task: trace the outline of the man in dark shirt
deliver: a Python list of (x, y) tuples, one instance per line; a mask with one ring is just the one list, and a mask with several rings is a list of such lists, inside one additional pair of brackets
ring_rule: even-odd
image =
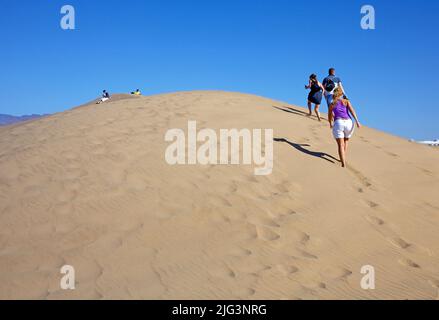
[(102, 94), (103, 98), (105, 98), (109, 99), (110, 97), (109, 93), (105, 90), (103, 90), (103, 96)]
[(327, 102), (328, 107), (328, 109), (331, 104), (332, 103), (334, 90), (338, 87), (340, 87), (343, 93), (344, 94), (345, 94), (343, 86), (340, 78), (335, 75), (335, 69), (330, 67), (329, 71), (329, 75), (323, 80), (322, 84), (325, 89), (325, 90), (324, 94)]

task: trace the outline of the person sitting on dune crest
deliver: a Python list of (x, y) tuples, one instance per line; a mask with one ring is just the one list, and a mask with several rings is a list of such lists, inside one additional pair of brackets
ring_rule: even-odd
[(354, 125), (350, 115), (352, 115), (355, 120), (357, 127), (360, 128), (361, 126), (359, 122), (355, 111), (352, 105), (349, 100), (343, 98), (343, 88), (339, 87), (334, 90), (332, 99), (333, 98), (332, 102), (329, 107), (328, 119), (330, 124), (330, 128), (332, 129), (333, 135), (337, 142), (338, 146), (338, 151), (342, 167), (346, 167), (346, 154), (349, 140), (352, 136), (354, 131)]
[(135, 91), (130, 93), (133, 95), (135, 95), (140, 96), (141, 94), (140, 90), (138, 89)]
[(110, 94), (105, 90), (103, 90), (102, 98), (96, 103), (99, 104), (109, 100), (110, 98)]

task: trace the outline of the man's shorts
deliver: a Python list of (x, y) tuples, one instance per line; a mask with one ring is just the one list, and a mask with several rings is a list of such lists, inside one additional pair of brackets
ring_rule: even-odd
[(325, 94), (325, 98), (327, 103), (328, 108), (328, 110), (330, 106), (333, 101), (333, 95), (331, 94), (327, 94), (326, 96)]

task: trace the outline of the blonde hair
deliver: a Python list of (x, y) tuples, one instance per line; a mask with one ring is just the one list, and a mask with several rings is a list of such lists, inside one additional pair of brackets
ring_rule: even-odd
[(339, 100), (344, 95), (342, 89), (339, 87), (338, 87), (334, 89), (333, 96), (333, 101), (335, 102)]

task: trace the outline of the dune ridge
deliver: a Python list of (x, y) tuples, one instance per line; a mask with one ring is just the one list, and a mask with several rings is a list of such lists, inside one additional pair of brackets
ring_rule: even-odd
[[(305, 109), (278, 101), (247, 94), (216, 91), (194, 91), (139, 97), (121, 95), (108, 103), (97, 105), (92, 103), (30, 122), (0, 128), (0, 299), (439, 299), (439, 197), (439, 155), (437, 151), (366, 127), (356, 132), (349, 152), (348, 169), (341, 169), (337, 159), (336, 148), (327, 124), (305, 116)], [(172, 128), (187, 128), (187, 120), (196, 120), (200, 128), (274, 128), (274, 167), (271, 176), (254, 176), (253, 167), (244, 165), (170, 166), (165, 161), (165, 132)], [(60, 288), (60, 268), (67, 263), (75, 267), (77, 289), (65, 291)], [(376, 290), (362, 290), (360, 268), (365, 265), (375, 266)]]

